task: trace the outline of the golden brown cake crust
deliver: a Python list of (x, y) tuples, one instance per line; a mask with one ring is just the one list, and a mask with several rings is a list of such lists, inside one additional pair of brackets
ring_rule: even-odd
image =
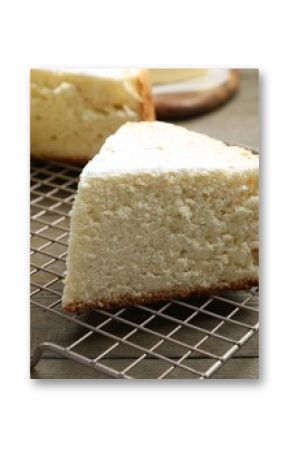
[(193, 296), (199, 296), (216, 294), (228, 290), (245, 290), (259, 285), (259, 280), (249, 280), (251, 281), (238, 282), (210, 289), (198, 289), (194, 290), (186, 289), (179, 289), (146, 293), (139, 297), (134, 297), (130, 295), (123, 295), (118, 298), (106, 300), (100, 300), (88, 302), (84, 302), (80, 301), (65, 305), (62, 306), (64, 310), (71, 312), (78, 313), (97, 308), (109, 310), (120, 307), (124, 307), (137, 305), (141, 305), (154, 302), (158, 302), (180, 298), (189, 298)]
[(155, 111), (152, 92), (150, 79), (148, 70), (144, 69), (141, 71), (137, 81), (137, 88), (140, 96), (142, 100), (140, 106), (140, 119), (146, 121), (150, 121), (155, 120)]

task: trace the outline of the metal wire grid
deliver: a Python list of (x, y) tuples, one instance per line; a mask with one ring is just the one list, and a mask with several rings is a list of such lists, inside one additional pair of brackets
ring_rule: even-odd
[[(72, 165), (32, 161), (31, 170), (31, 304), (36, 317), (40, 317), (41, 327), (46, 326), (50, 328), (48, 334), (43, 334), (50, 339), (38, 345), (33, 354), (31, 362), (32, 368), (38, 363), (44, 351), (49, 350), (61, 357), (69, 358), (88, 366), (111, 378), (209, 378), (247, 342), (258, 330), (258, 289), (254, 288), (248, 291), (232, 292), (219, 296), (200, 297), (189, 300), (176, 300), (171, 302), (125, 308), (110, 312), (102, 310), (96, 310), (76, 315), (69, 314), (61, 309), (62, 280), (65, 269), (65, 263), (69, 230), (69, 214), (76, 191), (80, 169)], [(42, 312), (47, 312), (44, 321)]]

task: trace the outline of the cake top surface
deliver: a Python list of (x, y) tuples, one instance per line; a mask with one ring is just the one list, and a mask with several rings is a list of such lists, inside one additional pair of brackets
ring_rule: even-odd
[(56, 74), (60, 76), (70, 75), (73, 76), (78, 76), (78, 75), (91, 77), (98, 78), (107, 78), (115, 80), (121, 80), (125, 78), (135, 78), (139, 74), (141, 69), (129, 68), (127, 69), (115, 68), (59, 68), (37, 68), (31, 69), (31, 74), (44, 74), (42, 73), (51, 74)]
[(106, 140), (99, 154), (94, 157), (85, 167), (82, 173), (82, 177), (117, 175), (128, 173), (154, 172), (158, 173), (166, 171), (185, 170), (196, 172), (246, 170), (258, 168), (258, 156), (253, 154), (249, 151), (239, 147), (229, 146), (222, 142), (202, 134), (190, 131), (182, 127), (157, 121), (153, 122), (126, 123), (113, 135)]

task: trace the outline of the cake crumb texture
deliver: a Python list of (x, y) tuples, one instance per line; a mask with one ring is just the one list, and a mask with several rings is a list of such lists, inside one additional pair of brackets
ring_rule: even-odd
[(228, 289), (247, 288), (258, 284), (258, 214), (259, 210), (258, 177), (258, 157), (243, 149), (228, 146), (211, 138), (175, 126), (157, 122), (124, 125), (114, 136), (109, 138), (98, 155), (84, 168), (71, 216), (71, 228), (63, 304), (66, 310), (76, 311), (94, 307), (109, 308), (208, 293)]

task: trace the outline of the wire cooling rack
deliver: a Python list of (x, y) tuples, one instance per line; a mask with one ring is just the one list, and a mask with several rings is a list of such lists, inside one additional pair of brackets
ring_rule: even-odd
[(244, 345), (258, 330), (258, 289), (254, 288), (248, 291), (228, 292), (219, 296), (200, 297), (189, 300), (182, 300), (118, 309), (114, 311), (94, 310), (85, 313), (73, 315), (61, 310), (61, 300), (69, 231), (69, 213), (75, 196), (80, 168), (72, 165), (32, 161), (31, 166), (31, 306), (33, 326), (31, 330), (32, 344), (35, 339), (31, 361), (32, 369), (45, 355), (46, 351), (54, 352), (55, 357), (71, 359), (98, 371), (98, 377), (125, 378), (129, 379), (140, 378), (162, 379), (167, 378), (209, 378)]

